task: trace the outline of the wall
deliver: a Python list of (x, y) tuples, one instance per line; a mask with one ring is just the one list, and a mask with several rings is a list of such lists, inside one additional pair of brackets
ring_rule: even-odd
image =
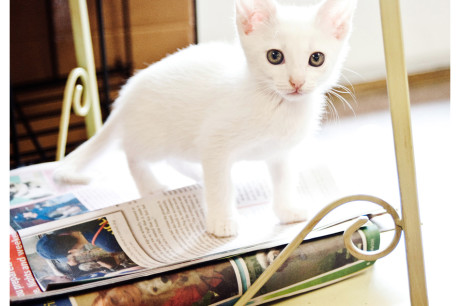
[[(450, 64), (450, 6), (449, 0), (400, 0), (407, 68), (410, 74), (448, 68)], [(353, 83), (367, 82), (384, 78), (385, 74), (383, 58), (383, 46), (380, 25), (380, 20), (378, 0), (360, 0), (358, 5), (354, 20), (354, 30), (351, 40), (351, 52), (345, 65), (348, 70), (343, 73), (347, 79)], [(231, 40), (234, 35), (233, 22), (233, 0), (197, 0), (197, 14), (198, 42), (204, 42), (214, 40)], [(295, 3), (308, 2), (299, 0), (279, 0), (280, 2)]]

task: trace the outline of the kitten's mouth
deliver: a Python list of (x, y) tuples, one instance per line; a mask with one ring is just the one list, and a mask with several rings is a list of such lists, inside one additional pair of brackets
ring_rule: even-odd
[(294, 90), (293, 90), (289, 92), (284, 93), (284, 96), (288, 98), (298, 98), (303, 96), (306, 92), (302, 90), (298, 89)]
[(285, 97), (290, 98), (298, 98), (303, 97), (311, 93), (312, 91), (312, 89), (308, 87), (307, 88), (303, 87), (304, 88), (292, 89), (290, 91), (286, 91), (283, 93), (281, 94)]
[(280, 92), (281, 95), (284, 99), (292, 101), (303, 101), (310, 93), (310, 91), (308, 90), (303, 89), (301, 90), (294, 90), (287, 92), (283, 92), (285, 93)]
[(296, 100), (301, 99), (307, 95), (308, 94), (308, 90), (300, 89), (291, 89), (290, 91), (288, 90), (275, 90), (278, 94), (279, 95), (285, 99), (292, 100)]
[(303, 95), (303, 92), (301, 92), (297, 90), (293, 91), (289, 93), (286, 94), (289, 96), (299, 96)]

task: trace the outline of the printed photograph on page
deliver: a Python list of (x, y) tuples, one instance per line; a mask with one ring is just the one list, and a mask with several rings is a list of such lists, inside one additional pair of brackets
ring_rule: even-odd
[(224, 303), (230, 300), (241, 294), (241, 287), (238, 285), (236, 267), (229, 261), (221, 261), (213, 264), (209, 264), (195, 268), (190, 268), (176, 272), (164, 273), (149, 279), (119, 286), (105, 290), (94, 292), (73, 297), (76, 304), (81, 305), (128, 305), (132, 306), (155, 305), (207, 305)]
[(44, 200), (23, 206), (15, 207), (10, 210), (10, 225), (15, 231), (22, 229), (52, 221), (62, 219), (84, 213), (84, 212), (88, 211), (87, 207), (76, 197), (71, 193), (69, 193)]
[(42, 290), (52, 288), (54, 284), (70, 283), (116, 276), (143, 269), (130, 259), (120, 246), (112, 231), (108, 218), (103, 217), (65, 228), (21, 239), (22, 240), (30, 267)]
[(10, 206), (21, 204), (22, 203), (40, 199), (53, 195), (53, 188), (52, 186), (41, 172), (33, 172), (29, 173), (25, 173), (18, 175), (14, 175), (10, 176)]

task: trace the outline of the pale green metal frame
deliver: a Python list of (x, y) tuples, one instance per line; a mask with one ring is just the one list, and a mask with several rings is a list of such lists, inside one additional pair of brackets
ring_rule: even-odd
[[(73, 104), (73, 110), (77, 115), (85, 117), (85, 121), (88, 138), (94, 135), (102, 126), (102, 122), (96, 72), (91, 37), (90, 27), (86, 0), (69, 0), (70, 11), (74, 43), (78, 68), (74, 68), (70, 73), (65, 87), (58, 139), (56, 159), (61, 160), (65, 154), (71, 107)], [(76, 84), (79, 79), (82, 84)]]

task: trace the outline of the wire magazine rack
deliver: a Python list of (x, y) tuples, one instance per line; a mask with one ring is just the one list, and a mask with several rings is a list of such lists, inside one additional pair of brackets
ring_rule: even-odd
[[(245, 305), (283, 264), (304, 239), (327, 214), (336, 208), (351, 202), (360, 201), (371, 202), (381, 207), (392, 217), (395, 227), (393, 239), (383, 250), (371, 251), (362, 251), (355, 246), (351, 239), (351, 235), (367, 222), (368, 218), (364, 216), (358, 218), (344, 233), (344, 242), (349, 252), (358, 259), (373, 261), (387, 255), (393, 251), (398, 244), (403, 233), (405, 237), (406, 259), (408, 272), (411, 304), (418, 306), (428, 305), (428, 301), (426, 283), (416, 182), (410, 113), (410, 104), (408, 83), (403, 44), (399, 0), (379, 0), (387, 77), (387, 87), (390, 105), (400, 196), (402, 217), (397, 212), (391, 205), (379, 198), (368, 195), (353, 195), (342, 198), (328, 205), (317, 214), (292, 241), (284, 249), (274, 261), (239, 299), (235, 305)], [(64, 155), (66, 138), (71, 105), (73, 104), (74, 112), (85, 117), (89, 138), (102, 126), (96, 76), (87, 9), (86, 0), (69, 0), (74, 38), (78, 67), (71, 71), (65, 89), (58, 144), (57, 159), (61, 159)], [(79, 79), (82, 84), (76, 84)]]

